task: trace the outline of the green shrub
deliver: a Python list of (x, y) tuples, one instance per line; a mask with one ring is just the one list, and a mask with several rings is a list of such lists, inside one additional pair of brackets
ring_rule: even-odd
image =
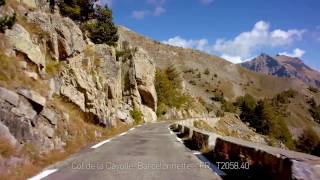
[(320, 123), (320, 105), (317, 105), (317, 104), (314, 99), (313, 97), (312, 99), (310, 99), (308, 103), (310, 104), (310, 106), (309, 111), (311, 115), (317, 123)]
[(189, 83), (193, 85), (196, 85), (196, 82), (194, 80), (190, 80)]
[(210, 73), (209, 69), (207, 67), (204, 72), (205, 75), (209, 75)]
[[(245, 95), (244, 97), (238, 97), (235, 104), (239, 106), (241, 111), (240, 116), (241, 120), (249, 123), (251, 127), (255, 128), (257, 132), (264, 135), (268, 135), (271, 139), (279, 140), (285, 144), (288, 148), (293, 149), (295, 148), (293, 141), (292, 136), (288, 128), (284, 118), (282, 114), (277, 111), (278, 107), (273, 105), (272, 100), (265, 99), (257, 102), (257, 104), (253, 97), (249, 95)], [(288, 93), (289, 94), (292, 92)]]
[(311, 86), (307, 88), (309, 89), (308, 90), (314, 93), (318, 93), (319, 91), (319, 89), (315, 87)]
[(211, 132), (214, 132), (215, 131), (214, 128), (209, 125), (206, 121), (202, 120), (196, 120), (198, 121), (194, 121), (193, 124), (194, 127), (200, 129)]
[(2, 17), (0, 17), (0, 32), (3, 33), (4, 33), (6, 29), (11, 29), (14, 24), (15, 24), (16, 20), (16, 14), (15, 12), (12, 16), (8, 16), (6, 15)]
[(217, 110), (216, 113), (216, 117), (224, 117), (224, 111), (220, 110)]
[(117, 50), (116, 53), (116, 59), (119, 60), (121, 58), (125, 59), (124, 60), (128, 59), (132, 59), (133, 58), (133, 54), (132, 54), (131, 50), (127, 49), (129, 50), (119, 50), (121, 51)]
[(143, 116), (141, 112), (140, 110), (139, 112), (139, 110), (135, 108), (135, 110), (134, 108), (131, 112), (130, 110), (130, 114), (135, 121), (135, 124), (139, 124), (143, 123)]
[(297, 92), (291, 89), (290, 90), (284, 91), (274, 97), (272, 100), (275, 105), (283, 104), (287, 104), (290, 103), (290, 99), (295, 97), (297, 94)]
[(221, 108), (224, 112), (228, 112), (235, 113), (237, 112), (237, 108), (236, 105), (235, 107), (233, 103), (226, 101), (225, 100), (223, 104), (222, 104)]
[[(171, 67), (165, 70), (156, 69), (158, 70), (156, 72), (155, 85), (158, 98), (158, 106), (162, 105), (162, 107), (166, 106), (171, 108), (176, 107), (174, 108), (180, 109), (184, 107), (188, 107), (189, 104), (192, 103), (192, 98), (187, 95), (184, 94), (181, 85), (181, 79), (178, 72), (177, 71), (174, 66), (171, 66)], [(157, 114), (160, 115), (163, 113), (163, 107), (162, 109), (158, 109)]]
[(184, 73), (190, 73), (194, 74), (195, 70), (192, 68), (189, 69), (184, 71)]
[(199, 72), (196, 76), (196, 78), (199, 78), (200, 80), (201, 76), (201, 72)]
[(303, 152), (315, 155), (320, 156), (320, 138), (314, 130), (310, 127), (310, 128), (305, 129), (302, 134), (299, 138), (297, 142), (296, 143), (297, 150)]
[(81, 10), (80, 6), (77, 5), (73, 2), (75, 1), (64, 1), (66, 2), (61, 2), (59, 5), (61, 15), (69, 17), (74, 20), (76, 21), (80, 21), (81, 17), (80, 13), (81, 15)]
[(224, 103), (225, 101), (224, 97), (222, 93), (215, 93), (214, 97), (211, 97), (211, 100), (219, 102)]

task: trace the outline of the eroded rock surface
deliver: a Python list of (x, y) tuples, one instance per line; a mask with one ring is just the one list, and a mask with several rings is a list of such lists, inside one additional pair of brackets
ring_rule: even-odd
[(34, 63), (40, 68), (44, 68), (45, 66), (45, 57), (39, 46), (33, 43), (29, 33), (24, 27), (18, 24), (15, 24), (12, 29), (6, 31), (5, 35), (9, 43), (13, 48), (15, 50), (24, 54), (28, 57), (28, 59)]

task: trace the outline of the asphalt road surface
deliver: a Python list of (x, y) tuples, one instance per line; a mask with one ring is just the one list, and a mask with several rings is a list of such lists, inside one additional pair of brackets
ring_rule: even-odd
[(133, 128), (127, 132), (115, 137), (92, 146), (62, 162), (56, 164), (49, 167), (33, 179), (60, 180), (114, 180), (190, 180), (204, 180), (221, 179), (213, 170), (209, 168), (208, 164), (199, 160), (193, 152), (186, 148), (176, 136), (168, 128), (169, 123), (156, 123), (152, 124), (146, 124), (142, 126)]

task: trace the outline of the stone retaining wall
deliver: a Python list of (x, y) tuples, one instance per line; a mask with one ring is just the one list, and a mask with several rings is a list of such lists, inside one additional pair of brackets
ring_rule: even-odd
[(181, 121), (171, 126), (172, 129), (178, 130), (183, 138), (189, 145), (191, 144), (193, 149), (201, 150), (205, 149), (210, 152), (207, 153), (209, 159), (216, 162), (231, 162), (244, 163), (249, 163), (249, 169), (241, 171), (231, 170), (227, 171), (227, 173), (250, 173), (250, 177), (264, 177), (268, 179), (320, 179), (320, 157), (293, 151), (286, 150), (260, 144), (254, 143), (231, 137), (223, 137), (214, 133), (204, 131), (192, 127), (193, 120), (188, 120), (185, 122)]

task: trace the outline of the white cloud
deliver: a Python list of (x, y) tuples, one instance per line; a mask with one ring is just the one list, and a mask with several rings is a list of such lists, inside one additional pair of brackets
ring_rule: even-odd
[(157, 7), (156, 8), (153, 13), (155, 17), (156, 16), (159, 16), (166, 12), (166, 9), (162, 8), (164, 7), (159, 6)]
[(231, 62), (236, 64), (239, 63), (243, 62), (243, 59), (239, 56), (230, 56), (226, 54), (222, 54), (224, 55), (221, 55), (221, 58), (225, 59)]
[(283, 55), (284, 55), (292, 57), (296, 57), (301, 58), (306, 52), (304, 50), (297, 48), (295, 49), (294, 49), (292, 53), (290, 53), (284, 52), (278, 54)]
[[(270, 32), (270, 24), (264, 21), (260, 21), (256, 23), (251, 31), (241, 33), (233, 39), (229, 40), (222, 39), (218, 39), (213, 46), (213, 50), (222, 54), (226, 57), (241, 57), (241, 62), (249, 57), (251, 57), (255, 50), (259, 50), (263, 48), (272, 48), (286, 46), (291, 44), (295, 41), (301, 39), (303, 34), (306, 31), (304, 30), (291, 29), (286, 31), (285, 30), (277, 29)], [(231, 60), (231, 58), (230, 58), (226, 60)]]
[(215, 0), (200, 0), (202, 4), (209, 4), (213, 2)]
[(175, 37), (169, 39), (165, 41), (162, 41), (163, 43), (175, 46), (186, 48), (190, 48), (197, 49), (203, 51), (207, 51), (208, 49), (208, 40), (206, 39), (193, 40), (193, 39), (188, 40), (184, 39), (179, 36), (175, 36)]
[(133, 11), (132, 16), (133, 18), (138, 19), (142, 19), (147, 16), (151, 15), (152, 16), (160, 16), (166, 12), (166, 8), (165, 10), (164, 5), (166, 1), (167, 0), (146, 0), (146, 3), (150, 5), (151, 5), (151, 7), (147, 9), (143, 10), (137, 10)]
[[(208, 39), (185, 39), (179, 36), (174, 37), (167, 40), (163, 41), (163, 43), (181, 47), (186, 48), (191, 48), (199, 50), (206, 52), (210, 54), (220, 54), (221, 57), (234, 63), (238, 63), (243, 62), (253, 57), (254, 57), (255, 53), (260, 53), (265, 48), (275, 48), (282, 47), (290, 45), (294, 42), (301, 39), (305, 30), (292, 29), (286, 30), (278, 29), (274, 30), (270, 30), (270, 24), (264, 21), (260, 21), (256, 23), (251, 31), (241, 33), (234, 38), (230, 40), (221, 39), (217, 39), (214, 44), (209, 44)], [(306, 51), (296, 48), (292, 54), (297, 57), (301, 57)]]
[(146, 16), (150, 14), (150, 11), (146, 10), (136, 10), (138, 11), (133, 11), (132, 16), (133, 18), (138, 19), (142, 19)]
[(154, 6), (156, 6), (163, 5), (165, 2), (165, 0), (147, 0), (146, 2)]

